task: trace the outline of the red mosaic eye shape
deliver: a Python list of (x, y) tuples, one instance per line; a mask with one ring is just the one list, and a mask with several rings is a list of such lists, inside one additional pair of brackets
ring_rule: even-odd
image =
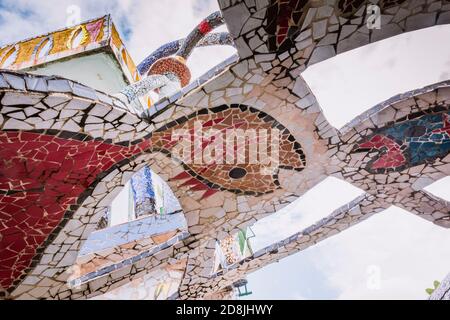
[[(197, 184), (201, 183), (211, 190), (226, 190), (240, 194), (258, 195), (274, 191), (279, 185), (277, 173), (280, 168), (301, 171), (305, 165), (305, 157), (300, 145), (287, 129), (270, 116), (256, 109), (243, 105), (223, 105), (215, 108), (200, 110), (184, 120), (178, 120), (168, 124), (160, 129), (152, 135), (152, 140), (155, 150), (163, 150), (169, 154), (176, 144), (168, 144), (169, 138), (174, 130), (183, 129), (193, 134), (196, 123), (206, 132), (212, 129), (221, 134), (223, 139), (204, 138), (200, 141), (202, 162), (206, 151), (213, 146), (214, 141), (225, 141), (222, 147), (222, 162), (203, 163), (199, 164), (194, 162), (184, 163), (186, 173), (179, 174), (173, 180), (179, 180), (181, 185), (199, 190), (204, 187)], [(272, 151), (272, 146), (266, 144), (266, 148), (259, 146), (258, 142), (262, 143), (262, 137), (248, 136), (245, 144), (226, 145), (226, 135), (235, 132), (247, 133), (252, 131), (260, 133), (263, 131), (267, 133), (266, 142), (270, 143), (271, 135), (277, 132), (274, 128), (280, 131), (279, 154), (280, 164), (275, 168), (266, 168), (270, 164), (269, 157)], [(195, 138), (191, 135), (191, 150), (190, 159), (194, 159), (196, 154), (194, 152)], [(256, 161), (250, 161), (250, 150), (256, 151)], [(206, 191), (203, 197), (212, 195), (212, 192)], [(226, 160), (231, 154), (232, 162)], [(257, 146), (256, 150), (250, 148)], [(243, 159), (245, 163), (238, 162)]]

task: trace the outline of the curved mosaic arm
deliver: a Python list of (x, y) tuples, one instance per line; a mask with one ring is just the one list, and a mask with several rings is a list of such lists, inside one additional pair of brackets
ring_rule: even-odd
[[(148, 93), (149, 91), (161, 88), (161, 87), (170, 85), (173, 81), (168, 77), (164, 75), (150, 75), (144, 79), (126, 87), (119, 93), (115, 95), (118, 98), (127, 103), (131, 103), (136, 99)], [(177, 85), (174, 82), (173, 85)]]
[(208, 16), (202, 21), (197, 26), (186, 38), (181, 48), (177, 51), (176, 55), (181, 57), (187, 59), (197, 45), (204, 36), (212, 30), (220, 25), (224, 24), (224, 20), (220, 11), (216, 11)]
[[(158, 59), (170, 56), (176, 53), (182, 46), (185, 43), (186, 39), (180, 39), (167, 43), (160, 47), (144, 59), (137, 67), (138, 71), (142, 75), (146, 74), (149, 70), (152, 64), (158, 60)], [(219, 45), (229, 45), (234, 47), (234, 43), (231, 36), (226, 32), (219, 33), (211, 33), (204, 36), (196, 45), (196, 47), (201, 47)]]
[[(148, 142), (131, 143), (148, 135), (152, 127), (128, 111), (121, 101), (75, 82), (57, 77), (36, 76), (5, 71), (0, 72), (0, 152), (3, 160), (8, 153), (9, 162), (0, 161), (0, 171), (9, 173), (1, 176), (0, 199), (1, 214), (0, 231), (0, 261), (13, 261), (10, 268), (0, 263), (0, 298), (22, 294), (28, 297), (39, 298), (49, 294), (49, 285), (38, 289), (24, 280), (32, 278), (37, 281), (52, 282), (54, 297), (66, 286), (66, 271), (74, 262), (83, 243), (96, 227), (105, 210), (132, 174), (149, 162), (150, 153), (143, 154), (150, 147)], [(21, 105), (20, 113), (25, 114), (31, 110), (34, 116), (14, 118), (15, 107)], [(22, 219), (28, 223), (18, 226), (13, 218), (19, 212), (23, 213)], [(65, 86), (66, 92), (51, 91), (52, 86), (57, 87)], [(31, 149), (21, 150), (22, 145), (29, 145)], [(20, 204), (6, 205), (20, 199)], [(24, 169), (17, 171), (12, 170), (11, 166)], [(33, 167), (26, 167), (25, 163), (33, 163)], [(44, 273), (49, 267), (53, 271)], [(15, 230), (11, 234), (6, 230)], [(96, 202), (95, 206), (87, 205)], [(84, 120), (91, 125), (85, 125)], [(14, 192), (8, 192), (12, 187)]]
[[(215, 28), (223, 24), (224, 20), (220, 11), (211, 14), (200, 23), (184, 40), (181, 46), (175, 54), (175, 57), (167, 57), (170, 51), (175, 49), (178, 42), (176, 41), (160, 48), (144, 61), (141, 65), (142, 70), (148, 70), (148, 78), (126, 87), (122, 90), (118, 96), (124, 95), (127, 99), (129, 103), (155, 89), (159, 89), (159, 98), (167, 97), (184, 87), (189, 83), (191, 76), (189, 69), (186, 65), (186, 60), (200, 41), (205, 37), (205, 35)], [(222, 37), (226, 38), (226, 34), (224, 35), (219, 34), (218, 36), (213, 36), (202, 42), (206, 45), (208, 43), (218, 43)]]
[(393, 204), (415, 214), (420, 217), (432, 222), (437, 225), (446, 228), (450, 228), (450, 202), (443, 199), (439, 198), (428, 192), (422, 190), (420, 191), (414, 192), (406, 196), (395, 201)]
[(448, 120), (450, 113), (450, 81), (445, 81), (397, 95), (375, 106), (356, 118), (340, 131), (338, 147), (343, 153), (336, 153), (336, 158), (344, 163), (340, 167), (346, 167), (349, 173), (339, 172), (338, 175), (347, 181), (371, 194), (384, 193), (388, 202), (402, 207), (443, 227), (449, 227), (449, 208), (447, 203), (419, 191), (428, 185), (450, 174), (449, 164), (450, 158), (450, 124)]

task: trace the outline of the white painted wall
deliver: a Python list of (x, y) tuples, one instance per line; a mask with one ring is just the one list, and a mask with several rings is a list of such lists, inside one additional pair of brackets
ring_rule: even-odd
[(110, 226), (116, 225), (130, 221), (130, 216), (134, 218), (134, 206), (130, 180), (128, 181), (122, 190), (114, 200), (112, 201), (110, 209)]
[(66, 60), (59, 61), (40, 66), (34, 67), (24, 71), (48, 76), (55, 75), (74, 80), (100, 91), (110, 94), (114, 94), (122, 90), (127, 84), (123, 78), (123, 74), (118, 65), (110, 54), (104, 53), (97, 53), (92, 55), (76, 57)]

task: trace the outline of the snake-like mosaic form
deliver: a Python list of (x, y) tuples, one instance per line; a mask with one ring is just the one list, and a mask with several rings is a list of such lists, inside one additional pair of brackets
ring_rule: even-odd
[[(153, 63), (155, 63), (158, 59), (166, 57), (171, 56), (177, 53), (183, 45), (183, 43), (188, 39), (180, 39), (167, 43), (160, 47), (143, 60), (137, 67), (140, 74), (146, 74)], [(225, 32), (219, 33), (210, 33), (205, 35), (196, 45), (196, 47), (201, 47), (221, 45), (225, 45), (234, 46), (233, 41), (229, 33)]]
[[(178, 41), (172, 42), (161, 47), (141, 62), (138, 67), (139, 73), (147, 73), (148, 77), (140, 82), (131, 85), (123, 89), (117, 96), (123, 99), (126, 103), (130, 103), (149, 92), (154, 90), (159, 92), (159, 98), (167, 97), (184, 87), (190, 82), (191, 78), (190, 70), (186, 65), (186, 61), (196, 46), (200, 46), (218, 44), (223, 45), (233, 43), (228, 34), (209, 34), (213, 29), (225, 23), (221, 13), (218, 11), (211, 14), (199, 23), (183, 41)], [(173, 57), (169, 56), (176, 47), (177, 49)]]
[[(151, 278), (155, 270), (179, 270), (178, 285), (174, 299), (222, 297), (234, 283), (250, 272), (315, 244), (393, 205), (399, 206), (442, 227), (450, 228), (450, 204), (426, 192), (422, 188), (450, 174), (449, 136), (450, 82), (446, 81), (398, 95), (373, 107), (340, 130), (331, 126), (325, 118), (317, 101), (300, 74), (306, 67), (341, 53), (398, 34), (450, 22), (450, 4), (448, 0), (418, 1), (380, 1), (380, 12), (393, 18), (382, 20), (381, 29), (371, 30), (366, 28), (366, 1), (341, 1), (274, 0), (270, 1), (220, 1), (221, 14), (212, 16), (216, 22), (225, 21), (240, 57), (224, 65), (208, 80), (189, 85), (189, 70), (184, 62), (192, 49), (215, 25), (202, 22), (178, 50), (179, 57), (161, 57), (149, 67), (148, 76), (164, 76), (168, 79), (155, 86), (146, 86), (141, 92), (163, 87), (174, 80), (181, 90), (155, 104), (147, 115), (138, 115), (131, 112), (124, 100), (109, 96), (70, 80), (4, 71), (0, 71), (0, 233), (0, 294), (7, 298), (81, 299), (95, 297), (121, 288), (134, 281)], [(133, 238), (115, 245), (112, 253), (99, 252), (83, 257), (78, 253), (107, 208), (126, 182), (145, 165), (165, 179), (179, 200), (187, 227), (145, 238)], [(215, 244), (294, 201), (328, 176), (338, 177), (364, 190), (364, 194), (312, 226), (218, 271), (214, 270)], [(235, 128), (278, 129), (282, 132), (280, 144), (283, 153), (274, 171), (264, 173), (258, 165), (192, 164), (175, 157), (173, 135), (176, 129), (192, 130), (196, 121), (219, 132)], [(79, 266), (82, 271), (76, 279), (70, 279), (72, 266)], [(206, 139), (201, 141), (200, 150), (208, 148), (214, 141)], [(246, 144), (242, 152), (248, 153), (252, 144)], [(140, 94), (135, 90), (128, 102)], [(94, 260), (98, 267), (91, 269)]]

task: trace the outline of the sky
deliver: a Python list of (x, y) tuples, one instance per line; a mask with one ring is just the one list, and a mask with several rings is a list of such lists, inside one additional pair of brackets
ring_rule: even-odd
[[(308, 249), (266, 267), (248, 276), (251, 299), (427, 299), (425, 288), (432, 286), (433, 281), (443, 279), (450, 270), (450, 236), (450, 230), (441, 228), (398, 208), (392, 207), (361, 223)], [(450, 78), (450, 43), (441, 39), (448, 39), (449, 26), (440, 26), (403, 35), (343, 54), (308, 68), (303, 74), (322, 107), (329, 122), (339, 128), (366, 109), (396, 94)], [(0, 0), (0, 46), (9, 43), (64, 27), (69, 24), (111, 13), (129, 51), (136, 63), (164, 43), (183, 37), (204, 17), (219, 8), (215, 0), (97, 0), (48, 0), (44, 1)], [(286, 208), (257, 223), (253, 229), (257, 237), (251, 240), (254, 248), (259, 248), (291, 235), (332, 212), (336, 208), (357, 197), (362, 191), (339, 179), (329, 178), (324, 181)], [(227, 47), (197, 48), (188, 61), (194, 79), (234, 53), (234, 49)], [(450, 178), (445, 178), (426, 189), (450, 201)]]

